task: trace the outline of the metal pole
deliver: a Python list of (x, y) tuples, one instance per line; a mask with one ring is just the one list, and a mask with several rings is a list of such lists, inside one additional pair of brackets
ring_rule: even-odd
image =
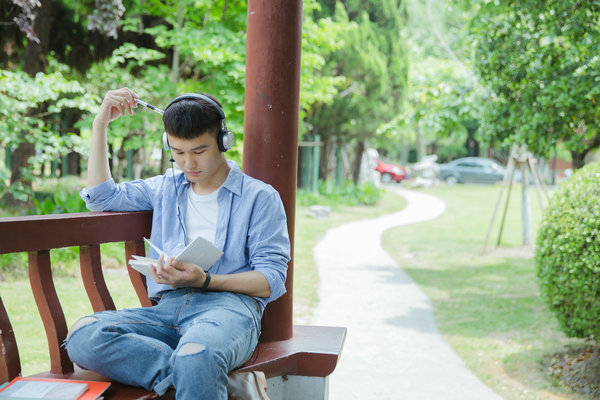
[(528, 245), (532, 244), (532, 226), (530, 208), (530, 204), (529, 193), (528, 189), (529, 185), (528, 167), (526, 163), (521, 163), (522, 179), (522, 208), (523, 242), (524, 245)]
[[(302, 0), (248, 0), (245, 109), (243, 159), (243, 168), (246, 173), (270, 184), (279, 191), (287, 214), (289, 232), (293, 254), (296, 190), (301, 46), (302, 28)], [(268, 305), (263, 322), (263, 340), (283, 340), (293, 337), (292, 313), (293, 309), (293, 259), (289, 264), (286, 285), (287, 293), (275, 302)], [(268, 318), (275, 314), (278, 318)]]
[(319, 167), (320, 167), (320, 135), (314, 135), (315, 146), (313, 148), (313, 154), (312, 159), (313, 157), (312, 169), (311, 190), (314, 194), (318, 192)]

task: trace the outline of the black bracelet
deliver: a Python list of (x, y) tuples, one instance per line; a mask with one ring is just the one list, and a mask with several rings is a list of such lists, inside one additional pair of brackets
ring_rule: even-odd
[(211, 279), (211, 274), (208, 272), (206, 272), (205, 282), (204, 283), (200, 289), (201, 292), (206, 292), (210, 283)]

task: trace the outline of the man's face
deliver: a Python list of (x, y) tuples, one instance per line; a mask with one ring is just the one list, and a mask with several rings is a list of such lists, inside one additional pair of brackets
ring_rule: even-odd
[(193, 139), (183, 139), (175, 137), (169, 134), (168, 138), (173, 158), (185, 174), (188, 180), (193, 183), (209, 183), (216, 178), (218, 172), (223, 167), (224, 161), (224, 157), (223, 153), (219, 151), (216, 139), (209, 133), (205, 133)]

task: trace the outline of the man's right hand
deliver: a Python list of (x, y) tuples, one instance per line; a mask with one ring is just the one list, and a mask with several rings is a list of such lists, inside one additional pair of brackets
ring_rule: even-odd
[(104, 98), (97, 115), (96, 114), (95, 122), (105, 125), (123, 115), (127, 112), (129, 115), (133, 115), (132, 108), (138, 107), (135, 99), (140, 98), (130, 88), (122, 88), (120, 89), (108, 91)]

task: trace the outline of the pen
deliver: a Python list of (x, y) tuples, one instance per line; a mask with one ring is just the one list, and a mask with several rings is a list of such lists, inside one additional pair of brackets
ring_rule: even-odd
[(139, 99), (135, 99), (135, 101), (139, 104), (148, 108), (162, 115), (163, 113), (164, 115), (164, 110), (158, 108), (154, 106)]

